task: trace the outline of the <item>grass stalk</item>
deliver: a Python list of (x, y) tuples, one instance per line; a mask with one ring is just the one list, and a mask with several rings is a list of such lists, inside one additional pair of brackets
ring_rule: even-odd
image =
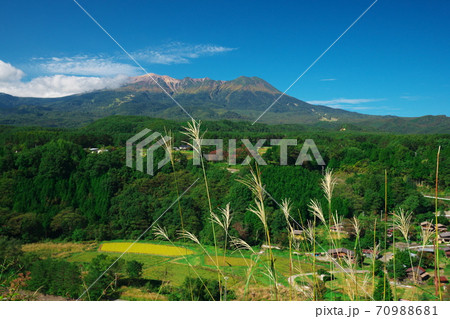
[(376, 291), (375, 290), (375, 263), (377, 254), (376, 250), (377, 246), (376, 239), (377, 219), (378, 218), (375, 218), (374, 223), (374, 228), (373, 245), (372, 264), (372, 292)]
[(440, 280), (439, 257), (439, 244), (438, 221), (438, 213), (439, 215), (438, 206), (438, 189), (439, 167), (439, 163), (441, 146), (439, 146), (436, 158), (436, 166), (435, 189), (435, 244), (434, 246), (435, 265), (434, 273), (435, 277), (435, 294), (442, 302), (442, 294), (440, 284)]
[[(331, 170), (327, 168), (324, 176), (322, 180), (321, 186), (328, 204), (328, 229), (331, 229), (332, 217), (332, 200), (333, 192), (334, 188), (337, 183), (337, 181), (333, 174), (332, 170)], [(331, 292), (331, 300), (334, 300), (333, 293), (332, 294), (333, 288), (333, 283), (332, 280), (330, 284)], [(334, 246), (333, 245), (333, 240), (330, 232), (329, 241), (330, 247)], [(333, 271), (334, 267), (332, 260), (330, 260), (330, 271)]]
[[(384, 213), (385, 229), (384, 248), (385, 256), (387, 253), (387, 171), (385, 168), (385, 198)], [(384, 265), (384, 283), (383, 296), (386, 296), (386, 280), (388, 280), (387, 270), (386, 267), (387, 263), (387, 259), (386, 258)]]
[[(291, 209), (291, 205), (290, 200), (286, 199), (285, 198), (282, 202), (281, 207), (283, 213), (287, 224), (288, 237), (289, 245), (289, 271), (290, 277), (293, 276), (293, 269), (292, 250), (292, 242), (294, 238), (294, 231), (289, 219), (291, 218), (290, 213)], [(291, 284), (290, 286), (290, 297), (289, 295), (290, 300), (292, 300), (293, 290), (293, 288)]]
[[(169, 237), (166, 230), (158, 225), (157, 225), (153, 227), (153, 232), (156, 238), (161, 238), (159, 239), (167, 240), (173, 247), (177, 247)], [(192, 264), (191, 264), (186, 256), (187, 255), (182, 255), (186, 262), (189, 266), (194, 272), (197, 276), (206, 290), (210, 296), (213, 301), (215, 299), (214, 298), (207, 286)], [(193, 295), (192, 286), (190, 286), (191, 298), (192, 301), (194, 301)], [(184, 229), (183, 232), (185, 232)]]
[[(209, 212), (212, 219), (213, 213), (211, 199), (206, 171), (205, 165), (203, 160), (203, 156), (201, 147), (204, 134), (201, 133), (201, 121), (197, 122), (193, 118), (192, 121), (187, 123), (187, 127), (184, 128), (186, 132), (183, 132), (186, 136), (192, 139), (192, 143), (187, 142), (193, 149), (194, 153), (196, 152), (199, 157), (202, 169), (206, 192), (208, 202)], [(211, 223), (215, 250), (216, 265), (218, 265), (218, 252), (217, 241), (214, 223), (211, 218)], [(222, 282), (219, 272), (218, 275), (218, 280), (219, 284), (220, 296), (222, 295)]]
[(252, 167), (250, 173), (251, 174), (249, 178), (239, 179), (238, 181), (247, 186), (251, 191), (255, 197), (254, 202), (256, 206), (251, 206), (248, 210), (257, 216), (260, 220), (263, 226), (265, 235), (266, 242), (268, 246), (267, 252), (268, 250), (270, 269), (270, 273), (273, 275), (275, 300), (278, 300), (278, 289), (277, 278), (275, 268), (275, 262), (273, 254), (271, 241), (264, 202), (266, 192), (262, 183), (261, 177), (261, 173), (257, 165), (254, 170)]

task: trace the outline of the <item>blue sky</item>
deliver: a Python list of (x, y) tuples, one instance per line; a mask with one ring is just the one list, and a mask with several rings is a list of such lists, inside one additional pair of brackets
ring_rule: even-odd
[[(153, 1), (79, 0), (80, 4), (131, 54), (150, 72), (175, 77), (209, 77), (213, 79), (230, 80), (242, 75), (262, 77), (283, 92), (374, 0), (242, 1)], [(389, 114), (403, 116), (414, 116), (448, 114), (450, 99), (450, 0), (379, 0), (358, 23), (343, 36), (287, 93), (302, 100), (369, 114)], [(144, 74), (96, 24), (71, 0), (49, 1), (25, 1), (17, 0), (2, 3), (0, 31), (0, 91), (16, 95), (61, 96), (94, 88), (113, 87), (121, 84), (127, 76)]]

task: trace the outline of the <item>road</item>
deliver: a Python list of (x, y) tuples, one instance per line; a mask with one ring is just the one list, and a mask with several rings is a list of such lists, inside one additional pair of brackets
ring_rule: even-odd
[[(295, 280), (297, 277), (308, 276), (310, 276), (316, 273), (311, 272), (309, 273), (306, 273), (294, 275), (289, 277), (288, 280), (288, 282), (295, 290), (299, 292), (303, 292), (306, 288), (307, 287), (302, 287), (298, 285), (295, 281)], [(358, 273), (367, 273), (370, 271), (366, 270), (358, 270), (354, 271), (350, 269), (347, 269), (349, 268), (338, 271), (332, 271), (328, 272), (331, 274), (344, 273), (351, 273), (349, 272)], [(306, 289), (310, 289), (309, 287)]]
[[(434, 196), (426, 195), (422, 194), (424, 197), (433, 199), (437, 198)], [(436, 197), (440, 200), (445, 200), (450, 201), (450, 198)]]

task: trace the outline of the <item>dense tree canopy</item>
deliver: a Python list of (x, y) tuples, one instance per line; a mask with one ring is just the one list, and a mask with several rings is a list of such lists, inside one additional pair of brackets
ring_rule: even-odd
[[(180, 133), (183, 123), (138, 117), (113, 117), (100, 120), (83, 128), (72, 130), (2, 126), (0, 133), (0, 234), (19, 238), (25, 241), (34, 241), (46, 238), (64, 238), (76, 240), (127, 238), (135, 238), (163, 213), (181, 193), (199, 178), (189, 191), (161, 217), (160, 223), (166, 226), (170, 237), (176, 236), (183, 218), (184, 227), (206, 243), (213, 241), (207, 197), (201, 168), (194, 165), (186, 153), (175, 153), (174, 167), (168, 164), (153, 176), (125, 167), (125, 141), (145, 127), (161, 132), (170, 128), (174, 134), (174, 145), (180, 145), (187, 138)], [(320, 187), (320, 180), (324, 168), (311, 161), (301, 167), (294, 164), (304, 140), (313, 138), (328, 168), (334, 168), (339, 180), (333, 196), (332, 209), (345, 218), (363, 214), (367, 216), (376, 215), (384, 208), (384, 170), (388, 169), (388, 210), (400, 207), (421, 216), (433, 211), (433, 202), (420, 194), (434, 184), (437, 146), (442, 145), (439, 185), (441, 190), (449, 189), (450, 181), (448, 135), (398, 135), (369, 133), (297, 131), (289, 126), (248, 125), (244, 123), (221, 121), (204, 123), (207, 138), (248, 138), (254, 143), (259, 138), (293, 138), (299, 141), (298, 145), (288, 149), (288, 166), (279, 166), (279, 146), (269, 147), (262, 156), (270, 164), (261, 168), (263, 182), (273, 198), (267, 196), (266, 203), (271, 234), (280, 242), (286, 241), (286, 224), (277, 203), (286, 197), (293, 201), (292, 216), (297, 227), (312, 218), (308, 208), (309, 201), (314, 198), (327, 205)], [(263, 237), (261, 226), (255, 216), (247, 210), (252, 203), (252, 195), (246, 187), (236, 180), (248, 174), (248, 166), (239, 166), (239, 171), (229, 171), (224, 163), (206, 162), (206, 172), (213, 210), (230, 203), (234, 216), (230, 231), (232, 235), (238, 235), (252, 244), (260, 244)], [(362, 233), (361, 247), (372, 247), (373, 238), (369, 229)], [(108, 151), (100, 153), (90, 152), (89, 147), (99, 147)]]

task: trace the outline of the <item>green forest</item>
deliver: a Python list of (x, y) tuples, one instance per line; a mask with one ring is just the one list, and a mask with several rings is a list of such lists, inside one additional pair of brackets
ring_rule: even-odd
[[(240, 238), (253, 248), (268, 242), (266, 234), (270, 232), (270, 244), (288, 248), (292, 244), (287, 228), (301, 229), (316, 218), (310, 206), (313, 198), (324, 208), (324, 220), (331, 222), (335, 213), (343, 220), (358, 218), (362, 228), (358, 234), (351, 233), (339, 243), (344, 248), (373, 249), (375, 243), (382, 243), (387, 221), (380, 218), (387, 212), (397, 212), (401, 209), (412, 213), (411, 229), (407, 239), (420, 242), (420, 222), (435, 220), (435, 201), (422, 195), (435, 195), (437, 151), (441, 146), (438, 191), (442, 198), (450, 193), (450, 134), (405, 135), (386, 133), (372, 133), (347, 130), (324, 131), (292, 125), (266, 125), (222, 120), (201, 123), (204, 138), (238, 139), (238, 165), (248, 154), (239, 141), (246, 138), (255, 143), (257, 139), (297, 138), (299, 145), (288, 148), (288, 166), (279, 166), (280, 148), (265, 144), (262, 156), (268, 165), (257, 167), (267, 194), (263, 201), (266, 225), (251, 210), (255, 195), (243, 182), (254, 170), (256, 164), (228, 166), (227, 162), (204, 162), (204, 168), (194, 164), (190, 152), (173, 152), (173, 165), (166, 165), (153, 176), (138, 171), (125, 165), (125, 141), (145, 128), (158, 132), (173, 132), (175, 147), (190, 142), (182, 132), (188, 123), (137, 116), (114, 116), (98, 120), (84, 127), (70, 129), (35, 127), (0, 126), (0, 240), (5, 243), (0, 250), (0, 257), (12, 263), (2, 268), (3, 287), (11, 286), (11, 280), (26, 281), (30, 290), (41, 288), (43, 292), (75, 299), (84, 290), (79, 282), (83, 270), (90, 273), (82, 279), (88, 284), (104, 269), (110, 257), (99, 255), (81, 269), (72, 262), (20, 252), (20, 245), (47, 241), (58, 242), (98, 242), (120, 240), (135, 241), (156, 219), (173, 241), (180, 241), (180, 230), (194, 235), (202, 245), (216, 248), (219, 242), (225, 252), (232, 247), (227, 238)], [(313, 160), (301, 166), (294, 165), (304, 139), (313, 139), (327, 166), (320, 166)], [(233, 215), (228, 230), (214, 228), (210, 214), (224, 208), (229, 203)], [(325, 171), (332, 170), (337, 182), (332, 198), (324, 197), (321, 184)], [(130, 278), (141, 277), (142, 267), (127, 261), (130, 265), (115, 265), (129, 270)], [(450, 224), (443, 214), (448, 208), (448, 202), (438, 201), (438, 222), (444, 225)], [(290, 198), (292, 223), (287, 222), (280, 203)], [(316, 242), (331, 249), (328, 237), (317, 235)], [(219, 278), (216, 284), (212, 278), (208, 284), (213, 292), (223, 285)], [(103, 298), (102, 292), (93, 289), (91, 299)], [(187, 277), (184, 286), (203, 285)], [(153, 233), (147, 232), (140, 240), (154, 240)], [(195, 183), (173, 206), (179, 194)], [(375, 219), (379, 220), (378, 231), (371, 228)], [(215, 149), (206, 146), (201, 151), (206, 154)], [(311, 250), (311, 243), (306, 243), (306, 250)], [(152, 287), (152, 280), (142, 283)], [(45, 285), (38, 278), (47, 278)], [(158, 220), (167, 207), (171, 208)], [(93, 147), (103, 152), (92, 152)]]

